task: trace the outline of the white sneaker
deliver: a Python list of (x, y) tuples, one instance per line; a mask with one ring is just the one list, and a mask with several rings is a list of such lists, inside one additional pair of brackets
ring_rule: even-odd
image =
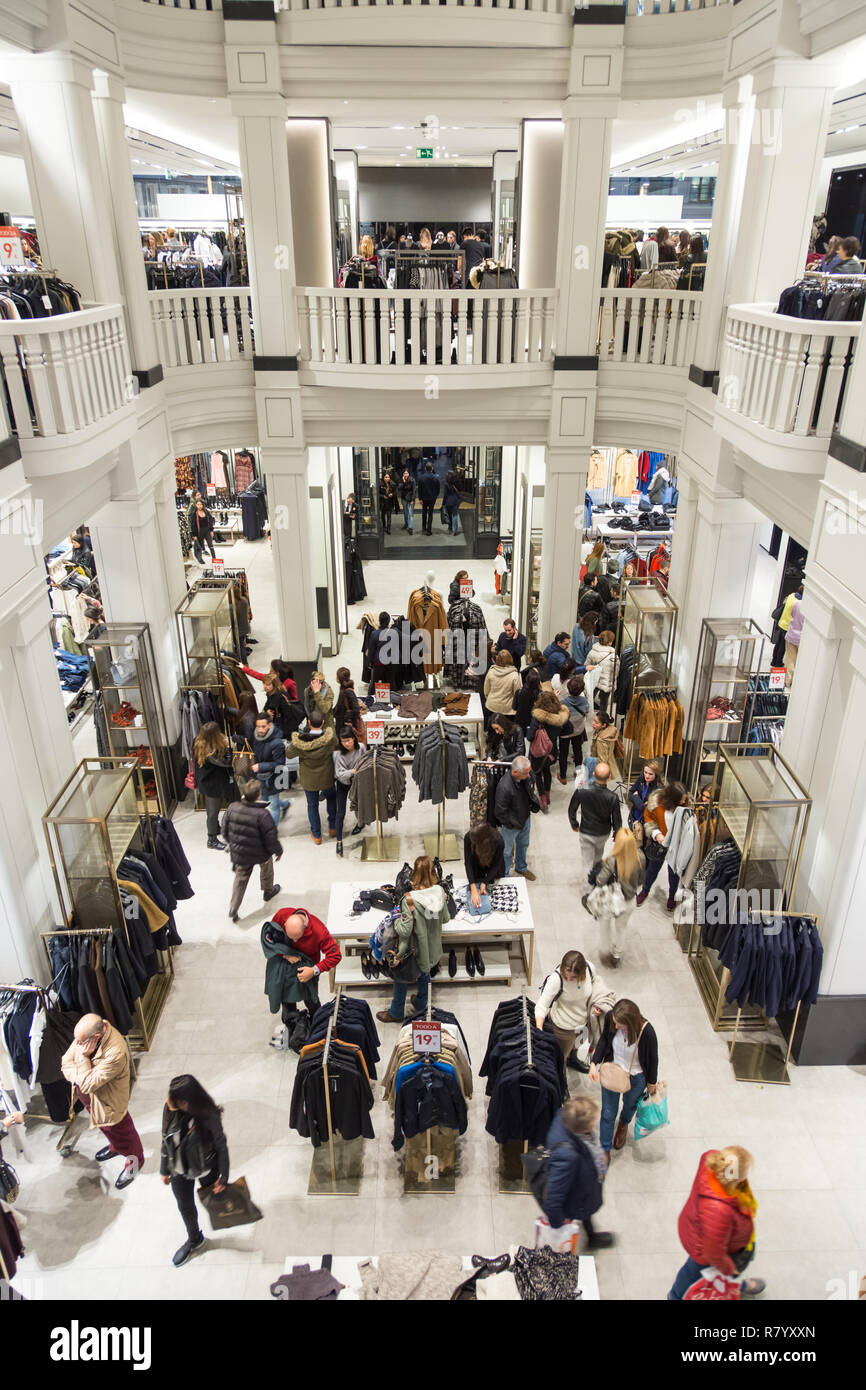
[(288, 1044), (288, 1030), (285, 1025), (281, 1024), (274, 1029), (269, 1045), (277, 1050), (287, 1050)]

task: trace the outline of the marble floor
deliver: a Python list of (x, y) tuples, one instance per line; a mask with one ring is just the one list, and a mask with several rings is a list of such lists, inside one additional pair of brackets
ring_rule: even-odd
[[(377, 1097), (373, 1117), (377, 1138), (365, 1146), (364, 1176), (358, 1197), (307, 1197), (312, 1146), (287, 1128), (296, 1057), (268, 1047), (272, 1024), (264, 995), (259, 929), (267, 914), (253, 883), (236, 926), (226, 917), (231, 873), (226, 856), (206, 849), (204, 816), (181, 807), (176, 821), (191, 863), (195, 896), (176, 912), (184, 947), (175, 950), (175, 980), (150, 1053), (140, 1055), (130, 1109), (142, 1135), (147, 1163), (133, 1186), (119, 1194), (109, 1180), (117, 1175), (92, 1161), (102, 1136), (83, 1130), (74, 1154), (64, 1160), (56, 1153), (57, 1129), (28, 1121), (25, 1158), (7, 1141), (3, 1148), (19, 1170), (27, 1252), (14, 1283), (32, 1298), (183, 1299), (266, 1299), (287, 1255), (308, 1252), (361, 1254), (435, 1247), (458, 1253), (498, 1253), (514, 1242), (532, 1243), (536, 1207), (531, 1197), (499, 1194), (496, 1146), (486, 1133), (483, 1082), (478, 1084), (460, 1154), (456, 1193), (438, 1198), (404, 1197), (385, 1104)], [(663, 1299), (682, 1258), (676, 1220), (704, 1149), (728, 1143), (744, 1144), (754, 1155), (753, 1185), (759, 1204), (755, 1274), (767, 1280), (767, 1299), (822, 1300), (866, 1271), (866, 1077), (862, 1068), (793, 1069), (789, 1088), (738, 1084), (731, 1073), (724, 1037), (713, 1033), (658, 890), (634, 916), (626, 964), (610, 980), (620, 995), (635, 999), (658, 1033), (661, 1075), (669, 1084), (671, 1126), (615, 1155), (605, 1187), (603, 1225), (616, 1234), (616, 1245), (596, 1256), (603, 1299)], [(170, 1256), (185, 1234), (170, 1193), (157, 1176), (160, 1120), (168, 1080), (179, 1072), (192, 1072), (223, 1106), (233, 1175), (245, 1174), (264, 1221), (215, 1236), (182, 1270), (173, 1269)], [(538, 878), (529, 888), (537, 935), (533, 992), (566, 950), (577, 947), (597, 961), (597, 926), (581, 907), (578, 859), (566, 812), (569, 790), (554, 782), (551, 812), (534, 819), (529, 861)], [(324, 918), (334, 877), (377, 883), (389, 876), (390, 865), (358, 864), (356, 851), (338, 861), (332, 844), (311, 842), (300, 794), (293, 790), (291, 812), (282, 825), (281, 905), (302, 904)], [(411, 560), (366, 565), (367, 600), (354, 607), (340, 657), (325, 663), (328, 674), (344, 663), (360, 678), (358, 618), (364, 609), (399, 611), (422, 576)], [(226, 554), (249, 570), (259, 670), (277, 653), (268, 543), (240, 543)], [(433, 989), (461, 1019), (475, 1068), (482, 1058), (492, 1011), (509, 989), (477, 978), (474, 983)], [(430, 809), (417, 806), (412, 785), (397, 825), (401, 858), (412, 860), (434, 823)], [(493, 632), (506, 609), (493, 595), (492, 565), (474, 563), (472, 576)], [(451, 826), (460, 832), (469, 825), (466, 798), (448, 811)], [(370, 985), (359, 992), (379, 1007), (388, 999), (386, 987)], [(434, 564), (440, 589), (453, 577), (441, 561)], [(396, 1028), (383, 1027), (383, 1057), (387, 1059)], [(527, 984), (515, 959), (511, 993)], [(589, 1083), (570, 1072), (572, 1088)]]

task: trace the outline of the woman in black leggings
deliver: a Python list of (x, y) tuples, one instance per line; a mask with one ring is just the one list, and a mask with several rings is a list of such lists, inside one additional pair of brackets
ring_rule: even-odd
[(215, 1194), (223, 1191), (229, 1180), (229, 1154), (221, 1120), (221, 1109), (193, 1076), (184, 1073), (170, 1082), (163, 1115), (160, 1172), (164, 1184), (170, 1185), (187, 1231), (187, 1240), (173, 1255), (173, 1264), (180, 1267), (206, 1240), (200, 1229), (195, 1198), (195, 1180), (200, 1179), (200, 1188), (210, 1188)]

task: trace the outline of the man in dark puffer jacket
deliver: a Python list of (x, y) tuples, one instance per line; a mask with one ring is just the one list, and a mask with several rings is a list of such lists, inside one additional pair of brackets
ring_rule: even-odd
[(260, 800), (261, 783), (254, 779), (244, 785), (241, 801), (233, 803), (226, 809), (222, 824), (222, 833), (229, 846), (231, 860), (234, 870), (234, 881), (228, 916), (234, 921), (238, 921), (238, 912), (254, 866), (260, 865), (260, 882), (265, 903), (281, 892), (280, 885), (274, 883), (274, 860), (282, 857), (282, 846), (268, 805)]

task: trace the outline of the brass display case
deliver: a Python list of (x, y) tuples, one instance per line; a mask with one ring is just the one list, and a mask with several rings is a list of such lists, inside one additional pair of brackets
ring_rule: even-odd
[(234, 652), (238, 651), (237, 624), (231, 587), (221, 588), (194, 586), (176, 608), (176, 613), (185, 688), (196, 689), (223, 690), (222, 651)]
[(165, 715), (158, 683), (150, 629), (146, 623), (132, 624), (109, 624), (98, 637), (88, 639), (84, 645), (89, 661), (94, 689), (102, 694), (104, 717), (110, 757), (139, 760), (142, 769), (145, 800), (141, 809), (153, 814), (171, 815), (177, 803), (171, 766)]
[[(715, 768), (718, 746), (740, 744), (749, 725), (756, 680), (762, 668), (766, 636), (752, 619), (703, 619), (694, 683), (687, 727), (683, 782), (692, 795), (696, 796), (703, 778)], [(729, 707), (717, 717), (710, 714), (711, 703), (717, 699), (725, 701)]]

